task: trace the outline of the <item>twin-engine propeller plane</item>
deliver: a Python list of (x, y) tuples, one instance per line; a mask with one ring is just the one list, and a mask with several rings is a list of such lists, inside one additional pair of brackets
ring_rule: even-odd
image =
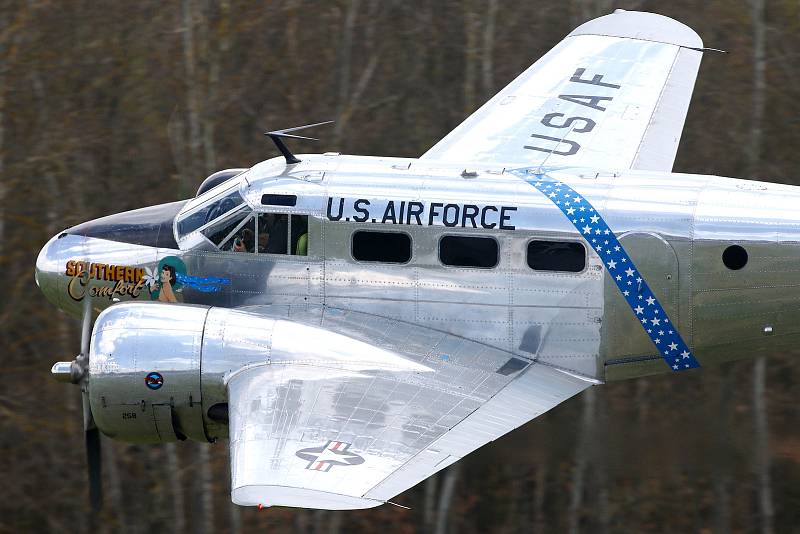
[(800, 188), (671, 171), (704, 46), (697, 34), (683, 24), (653, 13), (619, 11), (583, 24), (418, 159), (292, 154), (283, 140), (291, 130), (268, 133), (284, 155), (247, 168), (224, 170), (209, 177), (193, 199), (103, 217), (60, 232), (43, 247), (35, 267), (38, 286), (55, 305), (84, 321), (80, 356), (52, 367), (55, 377), (82, 385), (92, 497), (99, 499), (99, 434), (134, 442), (230, 439), (232, 499), (236, 504), (334, 509), (368, 508), (382, 503), (592, 385), (774, 352), (799, 343)]

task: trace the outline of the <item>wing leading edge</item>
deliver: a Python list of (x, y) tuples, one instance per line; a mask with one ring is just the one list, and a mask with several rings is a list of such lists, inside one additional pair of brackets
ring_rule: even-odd
[(618, 10), (614, 13), (588, 22), (580, 26), (424, 154), (421, 159), (448, 161), (557, 166), (580, 166), (607, 169), (631, 169), (671, 171), (673, 165), (702, 54), (703, 41), (692, 29), (670, 18), (650, 13)]
[[(549, 367), (478, 343), (427, 328), (355, 312), (325, 310), (320, 317), (300, 316), (271, 320), (268, 354), (227, 377), (233, 501), (241, 505), (287, 506), (326, 509), (356, 509), (379, 505), (476, 449), (519, 426), (588, 387), (591, 383)], [(258, 317), (251, 314), (249, 320), (238, 314), (234, 322), (245, 325), (251, 336), (258, 331)]]

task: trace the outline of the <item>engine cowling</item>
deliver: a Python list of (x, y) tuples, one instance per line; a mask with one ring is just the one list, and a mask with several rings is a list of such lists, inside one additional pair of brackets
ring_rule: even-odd
[(205, 442), (212, 438), (205, 431), (201, 385), (201, 359), (204, 327), (210, 308), (202, 306), (160, 304), (156, 303), (124, 303), (109, 308), (100, 314), (95, 324), (91, 343), (89, 377), (89, 395), (93, 415), (98, 428), (108, 436), (125, 441), (141, 443), (171, 442), (188, 438)]

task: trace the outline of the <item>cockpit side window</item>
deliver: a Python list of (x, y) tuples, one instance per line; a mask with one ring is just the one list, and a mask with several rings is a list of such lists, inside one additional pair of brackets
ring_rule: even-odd
[[(206, 227), (202, 232), (208, 239), (222, 250), (233, 250), (232, 243), (236, 237), (250, 242), (251, 250), (254, 240), (253, 229), (253, 225), (252, 221), (254, 217), (248, 207), (244, 206), (235, 211), (229, 216), (223, 218), (217, 222)], [(245, 233), (249, 228), (249, 235)]]
[[(308, 215), (292, 215), (285, 213), (260, 213), (235, 226), (231, 220), (224, 228), (230, 230), (219, 244), (220, 250), (231, 250), (235, 252), (252, 252), (258, 254), (280, 254), (298, 256), (308, 256)], [(225, 232), (221, 230), (213, 235), (221, 235)]]
[(221, 196), (216, 199), (211, 201), (178, 221), (177, 225), (178, 233), (181, 237), (198, 229), (210, 222), (235, 209), (246, 204), (243, 198), (239, 193), (237, 189)]
[(252, 213), (248, 206), (244, 205), (204, 227), (199, 231), (221, 251), (246, 252), (258, 254), (308, 255), (308, 216), (283, 213)]

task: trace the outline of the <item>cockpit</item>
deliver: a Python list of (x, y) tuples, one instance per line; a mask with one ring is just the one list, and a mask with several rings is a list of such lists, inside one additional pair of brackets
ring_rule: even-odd
[[(191, 200), (153, 206), (96, 219), (65, 230), (62, 235), (75, 235), (146, 246), (172, 249), (290, 255), (304, 256), (308, 254), (309, 215), (320, 212), (321, 192), (319, 185), (319, 173), (309, 172), (298, 177), (284, 174), (286, 167), (278, 157), (261, 163), (250, 169), (233, 169), (216, 173), (207, 179), (199, 195)], [(215, 185), (213, 177), (224, 180)], [(232, 176), (230, 171), (241, 171)]]
[(296, 213), (298, 194), (262, 194), (259, 205), (242, 195), (252, 193), (245, 175), (242, 179), (227, 181), (204, 193), (189, 203), (176, 218), (175, 227), (176, 238), (181, 249), (213, 250), (257, 254), (278, 254), (304, 256), (308, 254), (308, 215)]

